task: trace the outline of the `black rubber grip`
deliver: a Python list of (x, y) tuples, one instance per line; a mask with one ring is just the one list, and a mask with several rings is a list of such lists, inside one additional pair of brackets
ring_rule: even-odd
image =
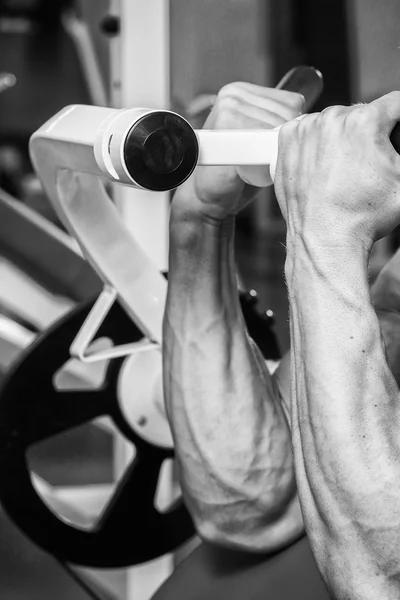
[(300, 65), (290, 70), (280, 81), (275, 88), (295, 92), (302, 94), (305, 99), (305, 105), (302, 112), (306, 113), (309, 112), (323, 91), (323, 77), (320, 71), (312, 66)]
[(174, 189), (183, 183), (192, 173), (197, 163), (199, 150), (197, 136), (188, 122), (179, 115), (166, 111), (153, 111), (146, 114), (133, 125), (126, 137), (124, 145), (124, 159), (127, 170), (135, 182), (147, 190), (160, 191), (168, 191)]

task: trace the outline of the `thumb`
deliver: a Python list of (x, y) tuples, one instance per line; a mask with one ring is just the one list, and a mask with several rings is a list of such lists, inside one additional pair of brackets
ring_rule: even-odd
[(389, 135), (391, 143), (397, 153), (400, 154), (400, 91), (393, 91), (370, 103), (378, 108), (380, 116), (380, 127)]
[(370, 104), (378, 109), (380, 117), (380, 125), (386, 130), (388, 134), (391, 133), (396, 124), (400, 121), (400, 91), (393, 91), (371, 102)]

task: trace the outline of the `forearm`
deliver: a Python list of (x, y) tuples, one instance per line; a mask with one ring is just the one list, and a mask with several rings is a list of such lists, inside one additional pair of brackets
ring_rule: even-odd
[(234, 221), (227, 220), (221, 224), (204, 220), (173, 205), (170, 229), (169, 289), (164, 324), (164, 386), (167, 409), (174, 437), (183, 491), (200, 533), (207, 538), (233, 545), (264, 550), (285, 542), (285, 533), (281, 529), (279, 515), (292, 511), (294, 523), (298, 524), (299, 509), (296, 496), (289, 430), (272, 380), (268, 373), (261, 355), (250, 341), (245, 328), (238, 298), (234, 257)]
[(317, 246), (314, 238), (288, 234), (286, 274), (290, 303), (292, 382), (292, 436), (298, 488), (306, 527), (321, 572), (337, 599), (399, 598), (396, 578), (400, 573), (400, 563), (397, 550), (400, 539), (400, 523), (398, 515), (399, 480), (397, 434), (399, 421), (398, 404), (398, 388), (386, 361), (378, 318), (371, 304), (367, 279), (368, 252), (349, 248), (351, 240), (339, 240), (337, 245), (324, 249)]

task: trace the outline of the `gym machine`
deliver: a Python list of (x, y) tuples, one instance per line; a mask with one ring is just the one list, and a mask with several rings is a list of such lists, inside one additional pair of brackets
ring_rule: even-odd
[[(1, 452), (0, 481), (16, 480), (15, 488), (1, 484), (0, 497), (8, 513), (32, 539), (61, 559), (77, 564), (110, 568), (141, 563), (172, 550), (194, 532), (191, 521), (182, 503), (174, 504), (166, 514), (155, 510), (153, 499), (162, 462), (173, 456), (172, 442), (163, 410), (160, 386), (160, 359), (161, 327), (167, 282), (156, 263), (128, 231), (116, 207), (107, 196), (101, 178), (139, 190), (142, 201), (151, 205), (154, 200), (147, 191), (164, 194), (184, 182), (198, 164), (273, 165), (277, 154), (277, 131), (243, 132), (194, 131), (186, 120), (175, 113), (158, 109), (116, 109), (76, 106), (65, 109), (48, 122), (33, 136), (31, 144), (32, 160), (57, 213), (103, 282), (104, 288), (97, 301), (86, 302), (59, 322), (34, 343), (12, 369), (3, 388), (0, 409), (7, 417), (0, 426)], [(29, 444), (107, 413), (129, 441), (136, 446), (137, 454), (94, 530), (82, 530), (61, 521), (44, 504), (36, 492), (24, 459)], [(93, 394), (56, 393), (52, 385), (55, 373), (72, 355), (84, 363), (110, 361), (105, 384)], [(98, 338), (112, 339), (112, 346), (96, 349), (91, 343)], [(28, 401), (32, 388), (37, 389), (38, 404)], [(146, 376), (150, 371), (152, 375), (151, 385)], [(12, 438), (9, 431), (20, 432)]]
[[(189, 149), (190, 166), (179, 181), (164, 187), (164, 191), (181, 183), (192, 171), (201, 155), (202, 134), (206, 140), (213, 132), (194, 132), (183, 118), (169, 111), (140, 111), (107, 109), (96, 107), (75, 107), (65, 110), (33, 135), (31, 143), (32, 160), (56, 211), (104, 282), (105, 287), (98, 300), (86, 302), (51, 328), (25, 352), (8, 375), (2, 391), (0, 412), (4, 411), (5, 417), (0, 426), (4, 460), (0, 460), (1, 480), (15, 480), (15, 486), (0, 486), (0, 495), (3, 506), (30, 538), (62, 560), (81, 565), (110, 568), (142, 563), (171, 551), (193, 534), (193, 525), (181, 501), (162, 514), (154, 508), (154, 498), (162, 463), (173, 456), (172, 441), (162, 406), (160, 342), (166, 289), (164, 276), (125, 228), (117, 209), (107, 196), (102, 182), (97, 179), (107, 174), (94, 160), (94, 143), (100, 139), (100, 148), (104, 148), (103, 128), (110, 137), (110, 128), (104, 129), (105, 120), (110, 127), (116, 124), (120, 142), (125, 146), (128, 131), (133, 130), (134, 147), (137, 133), (162, 122), (151, 145), (159, 158), (160, 144), (183, 139), (188, 145), (179, 150), (184, 153)], [(52, 494), (53, 510), (39, 496), (45, 484), (32, 479), (24, 457), (31, 444), (87, 421), (105, 415), (110, 416), (114, 424), (136, 447), (135, 457), (94, 529), (90, 530), (73, 527), (53, 514), (60, 498)], [(93, 393), (64, 392), (53, 388), (54, 375), (73, 355), (82, 362), (111, 361), (105, 382)], [(313, 91), (321, 89), (321, 75), (310, 68), (299, 68), (282, 82), (286, 88), (293, 84), (297, 90), (311, 79)], [(209, 164), (215, 162), (215, 148), (224, 156), (224, 139), (219, 136), (215, 146), (208, 141)], [(246, 132), (247, 141), (266, 135), (272, 139), (271, 154), (276, 151), (276, 132)], [(112, 346), (91, 352), (91, 342), (99, 337), (113, 340)], [(100, 160), (109, 164), (108, 178), (116, 182), (118, 173), (105, 154)], [(270, 161), (260, 143), (261, 158), (252, 157), (250, 162), (261, 165)], [(268, 359), (278, 359), (277, 348), (270, 345)], [(27, 402), (28, 390), (35, 390), (37, 403)], [(250, 161), (238, 144), (236, 149), (245, 165)], [(260, 331), (260, 323), (252, 327), (248, 313), (249, 333)], [(160, 165), (155, 165), (154, 178), (158, 186)], [(82, 110), (88, 128), (82, 128)], [(20, 435), (9, 437), (11, 431), (19, 431)], [(122, 258), (126, 256), (131, 257), (127, 265)], [(227, 131), (228, 143), (234, 135)], [(237, 162), (237, 156), (231, 156), (230, 161)]]
[[(255, 167), (270, 165), (272, 179), (278, 148), (278, 129), (267, 131), (194, 131), (185, 119), (171, 111), (73, 106), (61, 111), (33, 135), (31, 141), (32, 161), (56, 212), (104, 283), (103, 291), (95, 302), (89, 301), (70, 313), (30, 346), (8, 375), (2, 393), (0, 410), (3, 416), (0, 426), (0, 496), (3, 506), (29, 537), (60, 560), (80, 565), (105, 568), (121, 567), (146, 562), (172, 551), (193, 534), (193, 524), (181, 500), (173, 502), (165, 513), (157, 510), (154, 501), (162, 464), (173, 456), (173, 445), (163, 408), (161, 378), (161, 331), (167, 284), (164, 276), (126, 229), (117, 209), (106, 193), (102, 179), (154, 192), (167, 192), (182, 184), (198, 165), (230, 164)], [(73, 527), (61, 519), (41, 500), (26, 464), (25, 455), (31, 444), (106, 414), (136, 449), (134, 458), (93, 529)], [(85, 362), (110, 361), (105, 380), (94, 392), (64, 392), (53, 387), (55, 374), (71, 356)], [(112, 340), (112, 345), (98, 349), (91, 346), (98, 338)], [(321, 85), (320, 73), (303, 67), (308, 77), (316, 77), (314, 85)], [(36, 392), (37, 402), (27, 401), (33, 388)]]

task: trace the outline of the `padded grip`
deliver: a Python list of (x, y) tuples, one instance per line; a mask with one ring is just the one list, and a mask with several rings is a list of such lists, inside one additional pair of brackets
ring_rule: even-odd
[(295, 92), (302, 94), (305, 99), (305, 104), (302, 111), (305, 113), (309, 112), (323, 91), (323, 77), (320, 71), (311, 66), (301, 65), (290, 70), (280, 81), (276, 87), (278, 89)]

